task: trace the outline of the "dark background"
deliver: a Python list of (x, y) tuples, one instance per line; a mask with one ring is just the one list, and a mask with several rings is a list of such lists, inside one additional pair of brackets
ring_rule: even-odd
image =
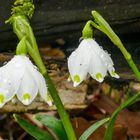
[[(58, 47), (64, 50), (67, 55), (75, 48), (76, 48), (79, 42), (79, 38), (81, 37), (81, 31), (86, 21), (92, 18), (91, 13), (92, 9), (98, 11), (110, 24), (114, 30), (119, 36), (128, 50), (130, 51), (135, 61), (139, 64), (140, 56), (140, 0), (81, 0), (34, 0), (36, 8), (35, 13), (31, 21), (32, 26), (38, 42), (39, 46), (44, 46), (48, 43), (54, 47)], [(17, 38), (12, 31), (12, 26), (3, 22), (9, 18), (11, 10), (10, 11), (13, 1), (14, 0), (1, 0), (0, 9), (0, 50), (1, 52), (5, 51), (14, 50), (18, 41)], [(114, 60), (118, 60), (122, 63), (122, 56), (119, 50), (116, 49), (116, 48), (105, 35), (100, 32), (96, 30), (95, 33), (95, 37), (100, 45), (104, 46), (104, 49), (107, 49), (109, 53), (111, 53)], [(56, 40), (61, 39), (65, 41), (65, 45), (59, 45)]]

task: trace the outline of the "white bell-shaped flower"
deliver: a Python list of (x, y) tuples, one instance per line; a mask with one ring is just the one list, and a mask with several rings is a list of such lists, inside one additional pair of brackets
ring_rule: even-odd
[(107, 52), (102, 49), (102, 47), (97, 44), (95, 40), (91, 39), (83, 39), (80, 44), (78, 48), (69, 56), (68, 61), (68, 68), (70, 73), (70, 77), (74, 83), (74, 87), (78, 86), (82, 81), (86, 79), (89, 74), (90, 74), (92, 78), (96, 79), (97, 81), (102, 82), (108, 71), (112, 77), (119, 78), (119, 76), (115, 71), (113, 62), (110, 56)]
[(50, 97), (48, 93), (47, 86), (44, 78), (42, 75), (32, 63), (29, 59), (28, 57), (20, 55), (16, 55), (18, 56), (14, 56), (14, 58), (10, 60), (7, 64), (0, 68), (0, 107), (1, 107), (7, 102), (10, 100), (16, 95), (19, 100), (25, 105), (29, 105), (34, 99), (38, 93), (39, 92), (43, 99), (50, 105), (52, 105), (52, 102)]

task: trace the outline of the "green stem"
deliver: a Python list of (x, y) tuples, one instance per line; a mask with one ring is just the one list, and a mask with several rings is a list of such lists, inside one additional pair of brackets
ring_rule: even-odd
[(115, 33), (107, 22), (98, 12), (94, 11), (92, 11), (92, 14), (94, 18), (94, 21), (91, 20), (89, 21), (91, 25), (101, 31), (107, 35), (110, 39), (120, 50), (124, 56), (124, 57), (129, 65), (136, 76), (139, 82), (140, 82), (140, 72), (138, 68), (134, 62), (132, 58), (130, 53), (128, 52), (119, 38)]
[[(13, 16), (13, 27), (14, 31), (18, 37), (21, 42), (22, 40), (22, 42), (18, 44), (24, 44), (24, 42), (25, 42), (27, 49), (27, 51), (29, 54), (33, 59), (40, 71), (44, 76), (48, 85), (48, 90), (49, 88), (50, 93), (55, 105), (56, 105), (57, 109), (64, 127), (67, 134), (69, 140), (76, 140), (76, 137), (70, 121), (70, 119), (64, 107), (56, 89), (48, 75), (47, 72), (46, 68), (42, 60), (38, 49), (38, 45), (37, 45), (35, 37), (31, 27), (27, 19), (23, 16), (17, 15), (19, 16)], [(21, 53), (22, 49), (23, 51), (22, 47), (17, 47), (20, 48), (20, 51), (16, 51), (20, 53)], [(19, 45), (22, 46), (24, 45)]]
[(58, 95), (58, 93), (51, 80), (47, 73), (47, 72), (43, 74), (45, 78), (47, 83), (48, 83), (48, 87), (51, 94), (51, 96), (53, 99), (56, 106), (58, 110), (58, 112), (60, 116), (62, 122), (66, 132), (69, 140), (74, 140), (78, 139), (76, 137), (72, 126), (68, 115), (64, 108), (64, 107), (61, 100), (60, 99)]
[(35, 8), (32, 0), (26, 0), (28, 1), (22, 0), (16, 0), (12, 9), (12, 15), (6, 22), (6, 23), (10, 22), (13, 26), (13, 30), (15, 34), (16, 34), (20, 41), (20, 42), (18, 45), (16, 53), (19, 54), (25, 54), (28, 52), (30, 56), (31, 56), (38, 67), (40, 71), (44, 76), (48, 85), (48, 90), (49, 88), (50, 93), (55, 105), (56, 105), (57, 109), (66, 132), (69, 140), (76, 140), (76, 137), (70, 121), (70, 119), (64, 107), (56, 89), (50, 78), (47, 73), (47, 70), (42, 60), (39, 52), (37, 42), (36, 44), (36, 39), (33, 32), (29, 22), (28, 18), (31, 18), (34, 12), (34, 8)]
[(56, 106), (62, 122), (66, 132), (69, 140), (76, 140), (76, 138), (73, 128), (71, 124), (70, 119), (66, 111), (65, 110), (61, 100), (58, 94), (58, 92), (55, 87), (53, 83), (48, 74), (44, 64), (42, 61), (41, 57), (37, 57), (39, 56), (34, 51), (31, 47), (28, 47), (29, 51), (29, 53), (32, 57), (38, 67), (42, 73), (46, 80), (46, 82), (48, 86), (49, 91), (54, 102)]
[[(58, 92), (55, 87), (52, 81), (48, 75), (46, 68), (42, 60), (37, 48), (38, 48), (36, 42), (36, 40), (34, 43), (34, 44), (36, 47), (36, 49), (34, 49), (28, 41), (26, 41), (27, 45), (28, 52), (33, 59), (40, 71), (42, 73), (45, 78), (46, 82), (48, 86), (49, 91), (54, 102), (54, 103), (56, 106), (62, 122), (66, 132), (69, 140), (76, 140), (76, 138), (75, 133), (71, 124), (70, 119), (66, 111), (58, 94)], [(35, 37), (34, 39), (35, 40)]]

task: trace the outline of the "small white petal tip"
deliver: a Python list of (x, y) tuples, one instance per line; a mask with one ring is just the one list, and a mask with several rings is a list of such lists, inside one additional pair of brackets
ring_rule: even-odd
[(0, 103), (0, 108), (1, 108), (5, 105), (3, 103)]
[(69, 76), (67, 80), (69, 83), (71, 80), (71, 78)]
[(45, 101), (47, 102), (49, 106), (53, 106), (53, 102), (51, 96), (50, 97), (49, 93), (46, 93), (46, 97)]
[(53, 102), (51, 101), (49, 101), (47, 102), (49, 106), (53, 106)]
[(30, 94), (29, 93), (25, 93), (23, 97), (22, 103), (25, 105), (29, 105), (30, 103)]
[(28, 99), (24, 100), (21, 102), (25, 105), (29, 105), (30, 104), (30, 100)]
[(79, 84), (80, 83), (74, 82), (73, 85), (73, 87), (77, 87)]
[(101, 79), (95, 79), (99, 82), (102, 83), (104, 80), (105, 79), (99, 78)]
[(119, 78), (121, 77), (113, 70), (111, 73), (110, 71), (110, 75), (113, 77), (118, 79)]

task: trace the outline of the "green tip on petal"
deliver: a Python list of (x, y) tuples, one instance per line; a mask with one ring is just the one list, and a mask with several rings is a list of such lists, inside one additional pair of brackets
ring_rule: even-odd
[(47, 94), (46, 92), (46, 100), (50, 107), (51, 106), (53, 105), (51, 97), (48, 92)]
[(5, 98), (3, 94), (1, 92), (0, 95), (0, 108), (2, 108), (3, 107)]
[(0, 103), (4, 103), (4, 95), (2, 94), (0, 94)]
[(111, 75), (112, 77), (119, 78), (119, 75), (113, 70), (112, 69)]
[(73, 79), (71, 77), (70, 74), (67, 80), (69, 82)]
[(23, 101), (21, 102), (25, 105), (29, 105), (30, 103), (30, 94), (29, 93), (25, 93), (23, 96)]
[(25, 101), (26, 100), (30, 100), (30, 94), (29, 93), (25, 93), (23, 97)]
[(74, 77), (74, 82), (79, 83), (80, 81), (80, 76), (76, 74)]
[(72, 86), (76, 87), (78, 84), (79, 86), (79, 84), (81, 80), (80, 81), (80, 77), (77, 73), (74, 77), (74, 85)]
[(95, 76), (97, 81), (102, 82), (103, 80), (102, 74), (101, 73), (97, 73)]

